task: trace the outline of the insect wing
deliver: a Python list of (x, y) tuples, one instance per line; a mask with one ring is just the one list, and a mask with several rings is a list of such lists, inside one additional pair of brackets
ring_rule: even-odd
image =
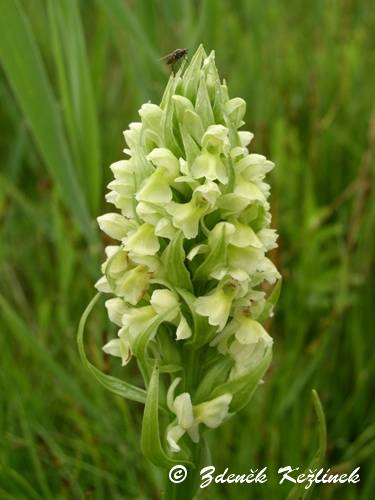
[(159, 59), (164, 61), (169, 65), (173, 64), (187, 54), (187, 49), (176, 49), (174, 51)]
[(164, 56), (158, 59), (161, 61), (165, 61), (168, 64), (172, 64), (174, 62), (175, 58), (175, 51), (173, 51), (173, 52)]

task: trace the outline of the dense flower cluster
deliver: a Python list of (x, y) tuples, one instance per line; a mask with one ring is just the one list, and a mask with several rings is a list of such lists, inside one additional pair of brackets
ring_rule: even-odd
[[(106, 197), (120, 212), (106, 214), (98, 218), (99, 227), (118, 244), (106, 247), (106, 259), (102, 267), (103, 275), (96, 285), (97, 290), (115, 295), (106, 302), (109, 318), (119, 327), (118, 336), (103, 347), (105, 353), (120, 357), (124, 366), (133, 358), (145, 355), (144, 366), (156, 361), (171, 380), (166, 398), (171, 417), (166, 437), (172, 452), (180, 451), (179, 441), (186, 432), (194, 442), (199, 440), (199, 424), (215, 428), (231, 413), (235, 412), (246, 403), (270, 363), (272, 340), (260, 323), (273, 312), (263, 287), (265, 282), (274, 285), (281, 275), (265, 254), (276, 245), (277, 234), (270, 226), (269, 185), (263, 180), (274, 165), (263, 156), (249, 153), (248, 146), (253, 136), (250, 132), (237, 130), (243, 125), (246, 103), (242, 98), (229, 98), (225, 82), (221, 82), (216, 69), (213, 51), (208, 57), (201, 46), (186, 68), (171, 76), (160, 105), (145, 103), (139, 111), (141, 121), (130, 125), (124, 133), (128, 159), (116, 162), (111, 167), (114, 177)], [(138, 348), (147, 331), (147, 341)], [(175, 397), (177, 388), (184, 391)], [(189, 375), (188, 363), (194, 367)], [(199, 360), (194, 365), (192, 356)]]

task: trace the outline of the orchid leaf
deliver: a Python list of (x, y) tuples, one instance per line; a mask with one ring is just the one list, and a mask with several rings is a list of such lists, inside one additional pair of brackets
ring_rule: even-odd
[(141, 449), (145, 456), (156, 466), (168, 469), (177, 464), (183, 464), (192, 465), (190, 462), (181, 458), (173, 459), (164, 451), (160, 437), (159, 416), (159, 368), (156, 364), (153, 370), (148, 389), (142, 424), (141, 441)]
[(165, 267), (168, 271), (168, 281), (175, 286), (181, 287), (192, 292), (192, 286), (189, 272), (184, 264), (185, 258), (185, 252), (183, 248), (183, 233), (180, 231), (174, 239), (170, 241), (161, 258), (162, 261)]
[(90, 314), (101, 295), (99, 292), (90, 302), (82, 315), (79, 324), (77, 335), (77, 340), (80, 357), (82, 362), (90, 374), (104, 387), (111, 392), (124, 398), (142, 403), (145, 403), (146, 399), (146, 391), (115, 377), (104, 374), (89, 361), (86, 355), (84, 347), (84, 333), (87, 320)]

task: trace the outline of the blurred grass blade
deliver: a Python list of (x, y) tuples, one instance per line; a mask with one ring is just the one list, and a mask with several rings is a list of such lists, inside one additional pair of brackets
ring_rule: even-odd
[[(327, 448), (327, 434), (325, 414), (319, 397), (316, 391), (312, 390), (313, 403), (318, 422), (318, 435), (319, 443), (318, 448), (308, 467), (303, 473), (307, 475), (309, 471), (318, 469), (323, 465)], [(314, 488), (314, 483), (308, 490), (305, 483), (301, 483), (293, 487), (286, 500), (306, 500), (311, 494)]]
[(161, 55), (155, 50), (137, 17), (132, 11), (128, 3), (121, 0), (97, 0), (97, 2), (102, 8), (106, 10), (109, 16), (123, 29), (125, 28), (129, 33), (136, 43), (137, 47), (137, 51), (136, 58), (146, 64), (152, 67), (161, 75), (165, 71), (159, 60)]
[(48, 483), (47, 472), (46, 468), (42, 466), (41, 456), (38, 450), (37, 444), (36, 442), (37, 438), (30, 428), (26, 412), (23, 406), (21, 398), (18, 398), (18, 410), (20, 425), (24, 439), (27, 445), (27, 449), (30, 456), (36, 479), (43, 494), (43, 499), (52, 499), (53, 497)]
[(90, 218), (74, 167), (64, 134), (63, 126), (42, 59), (28, 21), (25, 16), (20, 3), (16, 0), (3, 0), (2, 5), (2, 13), (0, 17), (0, 57), (6, 73), (21, 108), (29, 124), (39, 150), (47, 166), (58, 185), (62, 197), (67, 207), (73, 214), (82, 231), (91, 242), (94, 238)]
[(7, 328), (17, 342), (29, 353), (34, 356), (33, 361), (40, 364), (40, 369), (52, 376), (59, 380), (59, 386), (65, 388), (63, 389), (73, 395), (83, 403), (82, 398), (82, 393), (74, 382), (74, 380), (69, 373), (65, 371), (64, 367), (57, 362), (52, 355), (46, 348), (36, 335), (33, 334), (30, 329), (24, 321), (10, 305), (0, 293), (0, 308), (1, 316)]
[(27, 498), (31, 500), (43, 500), (43, 497), (38, 493), (35, 490), (31, 485), (30, 482), (26, 480), (23, 474), (12, 468), (6, 465), (0, 464), (0, 478), (1, 480), (0, 485), (7, 488), (8, 492), (13, 492), (6, 496), (6, 492), (0, 489), (0, 498), (4, 499), (9, 499), (13, 500), (16, 498)]
[(82, 315), (79, 325), (77, 335), (77, 340), (80, 357), (82, 362), (87, 369), (101, 385), (111, 392), (124, 398), (142, 403), (145, 403), (146, 399), (146, 393), (144, 390), (123, 381), (112, 376), (106, 375), (89, 362), (84, 349), (83, 338), (85, 327), (88, 317), (102, 293), (98, 293), (91, 301)]
[(90, 72), (78, 3), (74, 0), (64, 0), (60, 2), (48, 2), (47, 6), (51, 27), (52, 43), (64, 113), (72, 151), (76, 165), (80, 167), (81, 183), (89, 201), (91, 210), (95, 213), (98, 207), (101, 188), (100, 149), (99, 139), (98, 122)]

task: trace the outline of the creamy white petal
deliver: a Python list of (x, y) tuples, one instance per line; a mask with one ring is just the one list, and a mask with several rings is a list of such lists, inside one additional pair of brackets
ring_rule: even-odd
[(203, 423), (211, 428), (217, 428), (223, 421), (227, 417), (230, 403), (232, 399), (232, 394), (226, 393), (214, 399), (200, 404), (194, 407), (194, 412), (197, 422)]
[(180, 317), (180, 321), (177, 328), (176, 333), (176, 338), (177, 340), (181, 340), (189, 338), (192, 336), (192, 332), (190, 327), (187, 321), (183, 315), (181, 313)]
[(166, 438), (172, 452), (177, 452), (181, 451), (181, 447), (177, 444), (180, 438), (184, 435), (186, 431), (178, 425), (176, 425), (168, 428)]

